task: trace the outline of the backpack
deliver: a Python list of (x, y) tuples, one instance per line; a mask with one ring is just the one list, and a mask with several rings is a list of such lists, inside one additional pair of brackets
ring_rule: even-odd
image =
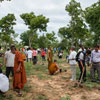
[(81, 51), (77, 53), (76, 58), (77, 63), (79, 61), (79, 57), (82, 52), (84, 55), (84, 62), (85, 60), (85, 53), (82, 51)]
[(76, 58), (77, 63), (79, 60), (79, 56), (82, 51), (81, 51), (77, 53)]

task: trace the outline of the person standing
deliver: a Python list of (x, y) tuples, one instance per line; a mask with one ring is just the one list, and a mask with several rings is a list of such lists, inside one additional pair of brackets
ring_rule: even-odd
[(32, 55), (33, 53), (30, 47), (27, 52), (28, 60), (30, 63), (32, 60)]
[(52, 51), (52, 47), (50, 46), (48, 50), (47, 61), (48, 59), (48, 70), (51, 65), (53, 61), (53, 56)]
[[(76, 56), (77, 58), (77, 55), (79, 56), (78, 59), (78, 63), (80, 71), (79, 81), (78, 79), (79, 83), (80, 81), (81, 80), (82, 81), (83, 80), (84, 83), (86, 80), (86, 70), (85, 61), (85, 57), (84, 48), (82, 47), (78, 52), (78, 53)], [(82, 76), (83, 76), (84, 77), (82, 77)], [(82, 78), (82, 80), (81, 79)]]
[(91, 74), (92, 82), (96, 82), (95, 75), (95, 71), (97, 71), (98, 76), (97, 83), (100, 83), (100, 53), (99, 46), (97, 45), (95, 46), (95, 50), (92, 51), (91, 56), (91, 64), (92, 62), (90, 72)]
[(76, 56), (77, 54), (75, 50), (75, 47), (72, 47), (71, 50), (71, 52), (69, 56), (69, 63), (71, 67), (72, 75), (72, 76), (71, 80), (74, 81), (76, 80), (76, 64), (77, 64), (76, 60)]
[(8, 52), (5, 54), (5, 63), (6, 71), (6, 75), (9, 79), (10, 71), (12, 73), (12, 77), (14, 75), (14, 71), (12, 70), (14, 70), (14, 66), (15, 54), (13, 54), (12, 50)]
[(41, 52), (42, 62), (44, 66), (45, 57), (46, 53), (42, 47)]
[(37, 64), (37, 51), (34, 47), (33, 49), (33, 63), (34, 65)]
[(25, 69), (24, 62), (23, 57), (22, 59), (22, 54), (18, 51), (17, 51), (15, 46), (11, 46), (11, 50), (15, 55), (15, 59), (14, 68), (14, 72), (13, 85), (13, 89), (18, 89), (19, 90), (18, 95), (18, 96), (22, 96), (21, 90), (24, 88), (24, 84), (27, 82)]

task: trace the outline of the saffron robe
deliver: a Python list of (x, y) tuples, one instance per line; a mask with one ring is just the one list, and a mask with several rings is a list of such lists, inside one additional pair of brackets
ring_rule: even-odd
[(49, 73), (52, 75), (59, 69), (58, 66), (54, 63), (52, 63), (49, 68)]
[[(52, 57), (53, 55), (52, 54), (52, 50), (48, 51), (48, 70), (51, 65), (53, 61)], [(50, 59), (49, 60), (49, 58), (50, 58)]]
[[(13, 86), (14, 89), (23, 89), (24, 88), (24, 84), (27, 82), (26, 77), (25, 69), (24, 65), (24, 61), (22, 55), (19, 51), (16, 51), (15, 58), (14, 69), (14, 73)], [(21, 63), (21, 65), (20, 72), (17, 72), (18, 66), (19, 68), (19, 63)]]

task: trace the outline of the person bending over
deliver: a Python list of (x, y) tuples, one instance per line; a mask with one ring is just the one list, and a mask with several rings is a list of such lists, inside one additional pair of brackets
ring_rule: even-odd
[(62, 69), (59, 68), (56, 62), (58, 61), (54, 60), (54, 63), (51, 64), (49, 68), (49, 72), (51, 76), (52, 75), (56, 74), (63, 71), (62, 70)]

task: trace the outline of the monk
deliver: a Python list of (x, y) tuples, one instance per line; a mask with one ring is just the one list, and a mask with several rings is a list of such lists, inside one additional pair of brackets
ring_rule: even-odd
[(22, 55), (19, 51), (16, 50), (15, 46), (11, 46), (11, 50), (13, 54), (14, 53), (15, 54), (15, 58), (14, 69), (14, 75), (13, 84), (13, 88), (14, 90), (17, 89), (19, 90), (18, 95), (18, 96), (22, 96), (21, 90), (24, 88), (24, 84), (27, 82), (26, 77), (25, 69), (24, 65), (24, 61)]
[(49, 68), (49, 72), (51, 76), (52, 75), (56, 74), (63, 71), (62, 70), (62, 69), (59, 68), (56, 62), (58, 61), (54, 60), (54, 63), (51, 64)]
[(53, 60), (52, 55), (53, 57), (52, 52), (52, 47), (50, 46), (48, 50), (48, 56), (47, 54), (48, 58), (47, 56), (48, 64), (48, 70), (53, 61), (51, 60)]

